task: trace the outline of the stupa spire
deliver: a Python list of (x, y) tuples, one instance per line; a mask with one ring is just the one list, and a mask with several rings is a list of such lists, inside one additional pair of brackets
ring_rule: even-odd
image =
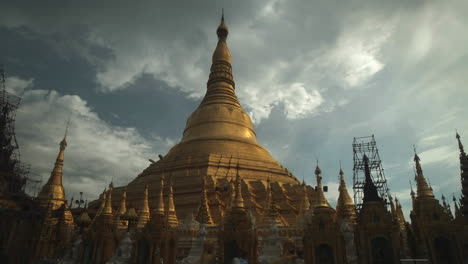
[(201, 105), (216, 104), (220, 103), (232, 105), (241, 108), (234, 91), (235, 87), (234, 79), (233, 77), (231, 63), (231, 55), (227, 45), (227, 37), (229, 33), (228, 28), (224, 21), (224, 12), (221, 17), (221, 21), (216, 31), (218, 38), (218, 42), (212, 57), (212, 64), (207, 85), (207, 92), (201, 104)]
[(432, 189), (427, 182), (424, 176), (420, 162), (420, 158), (417, 154), (416, 149), (414, 146), (414, 151), (415, 155), (414, 156), (414, 160), (416, 168), (416, 185), (417, 183), (416, 190), (417, 188), (416, 193), (418, 198), (434, 198), (433, 194)]
[(316, 196), (317, 194), (316, 202), (316, 206), (314, 207), (330, 207), (324, 195), (323, 190), (322, 181), (321, 170), (317, 164), (315, 171), (316, 178), (317, 184)]
[[(104, 209), (105, 208), (107, 192), (107, 188), (104, 188), (104, 190), (101, 196), (100, 203), (100, 205), (97, 211), (96, 216), (100, 215)], [(95, 216), (94, 220), (96, 218)]]
[(460, 210), (462, 215), (464, 215), (468, 222), (468, 157), (465, 152), (462, 144), (460, 135), (459, 135), (457, 131), (456, 136), (458, 142), (460, 153), (460, 165), (461, 177), (462, 191), (461, 189), (462, 194), (460, 202)]
[(354, 206), (353, 200), (349, 194), (345, 181), (344, 174), (343, 170), (340, 167), (339, 175), (340, 179), (339, 190), (339, 195), (337, 204), (337, 208), (339, 206), (352, 205)]
[(212, 225), (213, 221), (211, 215), (208, 202), (206, 186), (206, 181), (205, 177), (201, 176), (200, 171), (200, 169), (198, 169), (198, 174), (202, 181), (202, 188), (200, 205), (197, 213), (196, 220), (201, 224), (208, 225)]
[(169, 182), (168, 192), (167, 205), (167, 221), (169, 226), (171, 227), (175, 227), (179, 225), (179, 223), (176, 212), (174, 201), (173, 184), (172, 177), (170, 177)]
[(369, 160), (368, 158), (364, 153), (363, 158), (365, 175), (364, 192), (363, 202), (377, 201), (381, 201), (382, 200), (379, 195), (376, 187), (371, 177), (370, 169), (369, 164)]
[(343, 170), (340, 168), (339, 174), (340, 182), (338, 190), (339, 190), (339, 196), (337, 201), (336, 210), (337, 217), (341, 219), (347, 219), (353, 222), (356, 218), (356, 212), (354, 204), (352, 199), (349, 194), (345, 181), (344, 174)]
[(396, 196), (395, 198), (395, 202), (397, 214), (399, 222), (405, 224), (403, 223), (407, 223), (406, 222), (403, 211), (402, 212), (402, 207), (400, 203), (398, 198)]
[(302, 199), (300, 208), (299, 213), (301, 215), (305, 214), (310, 208), (311, 210), (311, 206), (307, 190), (307, 187), (304, 182), (302, 185)]
[[(163, 175), (160, 180), (159, 194), (158, 197), (157, 205), (154, 211), (157, 215), (158, 214), (164, 215), (165, 212), (164, 207), (164, 186), (165, 176)], [(175, 212), (175, 207), (174, 210)]]
[(104, 208), (101, 214), (102, 215), (112, 215), (113, 211), (112, 210), (112, 188), (113, 187), (109, 188), (108, 193), (106, 197), (105, 204)]
[(461, 141), (461, 138), (459, 134), (458, 133), (457, 131), (456, 133), (456, 139), (457, 139), (460, 152), (460, 156), (466, 156), (466, 153), (464, 151), (464, 147)]
[(242, 187), (241, 185), (242, 183), (239, 171), (239, 164), (238, 162), (236, 170), (235, 189), (234, 204), (233, 202), (232, 208), (236, 208), (245, 209), (244, 204), (244, 200), (242, 194)]
[(127, 210), (126, 206), (126, 202), (127, 192), (126, 187), (125, 187), (122, 193), (122, 196), (120, 206), (117, 214), (121, 216), (125, 214)]
[(143, 198), (141, 201), (140, 208), (139, 206), (138, 213), (137, 228), (142, 228), (146, 225), (150, 218), (150, 214), (148, 198), (148, 185), (145, 185)]
[(59, 152), (56, 159), (54, 167), (48, 180), (46, 184), (42, 188), (38, 196), (41, 205), (44, 207), (50, 206), (52, 210), (59, 209), (61, 205), (65, 203), (65, 193), (62, 181), (63, 175), (64, 155), (67, 144), (66, 138), (68, 131), (68, 122), (64, 136), (60, 144)]

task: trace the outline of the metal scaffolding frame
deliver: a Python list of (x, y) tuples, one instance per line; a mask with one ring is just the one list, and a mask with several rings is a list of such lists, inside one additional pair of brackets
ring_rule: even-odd
[(366, 155), (369, 160), (369, 165), (371, 173), (371, 177), (376, 187), (381, 198), (383, 198), (388, 207), (389, 205), (389, 190), (387, 186), (387, 182), (374, 135), (361, 137), (355, 137), (352, 144), (353, 150), (353, 159), (354, 163), (353, 170), (353, 179), (354, 201), (358, 211), (361, 209), (364, 195), (364, 186), (365, 180), (363, 156)]
[(20, 105), (21, 98), (15, 95), (10, 93), (6, 90), (4, 70), (2, 66), (0, 66), (0, 170), (8, 183), (8, 192), (13, 193), (17, 193), (24, 192), (33, 194), (37, 192), (38, 186), (40, 186), (41, 180), (37, 177), (28, 177), (30, 170), (30, 165), (22, 162), (16, 137), (15, 128), (16, 111)]

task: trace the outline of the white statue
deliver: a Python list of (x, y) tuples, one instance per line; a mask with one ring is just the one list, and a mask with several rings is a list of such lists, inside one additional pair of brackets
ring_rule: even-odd
[(199, 263), (202, 257), (203, 253), (203, 251), (206, 239), (207, 231), (205, 225), (201, 224), (199, 227), (198, 233), (197, 237), (193, 240), (191, 249), (189, 255), (180, 262), (182, 264), (188, 264)]

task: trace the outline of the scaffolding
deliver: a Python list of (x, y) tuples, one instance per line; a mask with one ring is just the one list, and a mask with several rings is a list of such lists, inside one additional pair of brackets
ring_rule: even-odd
[(26, 188), (34, 188), (40, 185), (40, 180), (27, 178), (30, 170), (30, 165), (21, 162), (20, 159), (21, 158), (15, 132), (15, 126), (16, 110), (18, 109), (21, 98), (6, 91), (4, 72), (4, 68), (0, 66), (0, 170), (2, 181), (5, 185), (0, 189), (9, 193), (16, 194), (25, 192)]
[(355, 137), (353, 141), (353, 152), (354, 156), (353, 179), (354, 201), (358, 211), (361, 209), (364, 196), (364, 189), (365, 177), (363, 157), (365, 155), (368, 157), (371, 177), (378, 191), (379, 195), (389, 207), (389, 197), (387, 183), (379, 153), (374, 135), (371, 136), (359, 137)]

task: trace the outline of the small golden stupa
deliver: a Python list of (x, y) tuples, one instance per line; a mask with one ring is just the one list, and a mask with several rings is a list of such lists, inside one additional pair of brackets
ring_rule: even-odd
[[(274, 159), (267, 150), (258, 143), (253, 125), (249, 115), (245, 113), (235, 93), (235, 84), (232, 72), (230, 51), (227, 46), (228, 29), (224, 22), (224, 15), (217, 29), (218, 42), (212, 57), (212, 63), (205, 96), (198, 107), (187, 120), (181, 141), (173, 147), (162, 159), (153, 163), (127, 185), (128, 202), (136, 205), (144, 198), (143, 193), (145, 186), (149, 186), (149, 197), (150, 207), (154, 207), (157, 200), (161, 177), (171, 177), (173, 182), (174, 202), (178, 217), (183, 218), (198, 211), (201, 191), (206, 189), (210, 212), (213, 218), (214, 224), (218, 224), (230, 202), (232, 189), (230, 184), (239, 172), (242, 183), (242, 191), (246, 205), (259, 220), (267, 210), (266, 206), (267, 198), (267, 179), (271, 178), (273, 191), (281, 215), (287, 223), (295, 223), (299, 209), (297, 204), (301, 204), (303, 197), (300, 182), (285, 168)], [(124, 189), (118, 188), (114, 192), (120, 192)], [(313, 198), (312, 189), (308, 195)]]

